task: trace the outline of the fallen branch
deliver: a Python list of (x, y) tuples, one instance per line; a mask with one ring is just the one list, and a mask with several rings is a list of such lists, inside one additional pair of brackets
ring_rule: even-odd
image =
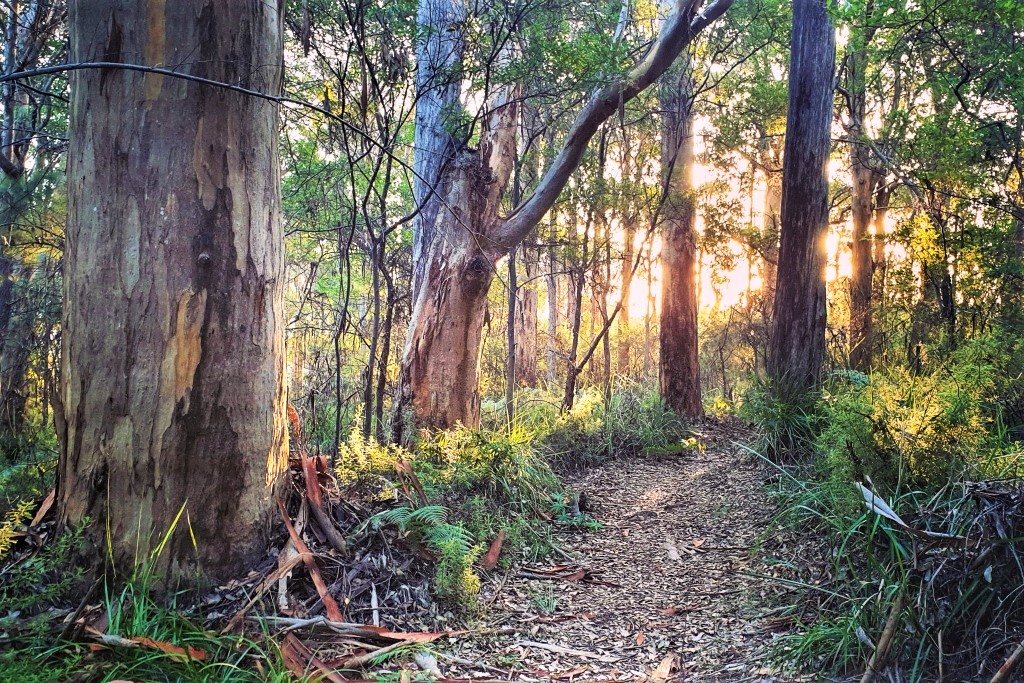
[(575, 656), (590, 659), (607, 663), (614, 663), (620, 661), (624, 657), (614, 657), (606, 655), (600, 655), (595, 653), (568, 648), (554, 644), (527, 640), (521, 640), (517, 645), (521, 647), (528, 647), (545, 650), (557, 653)]
[(989, 683), (1003, 683), (1009, 680), (1011, 675), (1024, 660), (1024, 642), (1022, 642), (1014, 651), (1010, 656), (1003, 664), (991, 679)]

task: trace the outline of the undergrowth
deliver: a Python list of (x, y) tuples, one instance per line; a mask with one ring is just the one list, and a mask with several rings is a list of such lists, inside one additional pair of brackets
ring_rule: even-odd
[(863, 670), (890, 615), (898, 621), (897, 637), (887, 660), (910, 681), (926, 680), (941, 666), (956, 680), (988, 679), (1024, 635), (1024, 555), (1019, 550), (1024, 531), (1024, 448), (1013, 438), (1020, 426), (1006, 421), (1001, 397), (1017, 395), (1022, 378), (1015, 348), (994, 337), (970, 342), (916, 376), (899, 368), (870, 376), (849, 372), (834, 374), (813, 404), (780, 399), (762, 388), (749, 393), (743, 410), (763, 433), (750, 448), (774, 464), (782, 520), (804, 534), (823, 539), (832, 552), (795, 581), (805, 593), (789, 613), (798, 629), (777, 639), (776, 658), (785, 665), (837, 676)]

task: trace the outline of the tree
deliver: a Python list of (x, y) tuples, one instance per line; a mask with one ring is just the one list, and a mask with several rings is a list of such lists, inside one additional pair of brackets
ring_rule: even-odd
[[(169, 580), (184, 578), (197, 569), (208, 579), (222, 580), (252, 565), (266, 550), (276, 487), (286, 463), (283, 326), (283, 238), (279, 213), (278, 107), (270, 101), (182, 79), (104, 67), (76, 72), (73, 79), (62, 372), (63, 416), (58, 497), (61, 521), (75, 525), (88, 518), (86, 553), (97, 562), (108, 557), (119, 570), (147, 560)], [(218, 2), (137, 3), (124, 0), (73, 3), (70, 15), (72, 60), (175, 65), (193, 75), (275, 95), (280, 91), (283, 65), (281, 15), (278, 3)], [(177, 523), (178, 529), (164, 546), (161, 540)]]
[[(731, 0), (716, 0), (699, 12), (700, 0), (678, 0), (658, 39), (636, 67), (596, 89), (583, 106), (534, 191), (506, 216), (499, 215), (499, 205), (511, 171), (518, 106), (516, 85), (505, 85), (483, 95), (489, 104), (475, 148), (461, 142), (454, 155), (432, 155), (444, 171), (431, 187), (444, 201), (433, 224), (434, 236), (415, 269), (419, 276), (409, 334), (401, 366), (394, 435), (400, 438), (409, 435), (411, 427), (443, 428), (459, 422), (472, 427), (479, 423), (479, 367), (488, 289), (494, 276), (494, 265), (533, 230), (558, 198), (599, 126), (663, 74), (687, 44), (731, 5)], [(454, 98), (441, 105), (451, 127), (460, 121), (461, 105)], [(428, 39), (439, 30), (435, 25), (423, 28)], [(420, 175), (429, 179), (433, 175), (417, 163)], [(418, 74), (417, 81), (434, 81), (428, 74)], [(419, 95), (419, 106), (435, 106)], [(430, 5), (444, 0), (421, 0)]]
[(688, 63), (669, 74), (662, 84), (662, 162), (665, 197), (663, 208), (662, 295), (659, 374), (661, 395), (666, 404), (679, 414), (695, 418), (703, 417), (698, 354), (696, 277), (696, 235), (692, 175), (694, 161), (693, 124), (693, 88), (692, 75)]
[(818, 386), (825, 350), (826, 301), (825, 280), (825, 238), (828, 227), (828, 195), (827, 172), (833, 104), (833, 75), (835, 59), (834, 32), (829, 20), (824, 0), (794, 0), (789, 81), (789, 101), (783, 167), (780, 246), (772, 332), (767, 367), (769, 375), (779, 389), (799, 394)]

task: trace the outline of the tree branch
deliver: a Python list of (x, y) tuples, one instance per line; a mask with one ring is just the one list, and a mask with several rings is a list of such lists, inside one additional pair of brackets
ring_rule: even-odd
[(702, 0), (676, 0), (675, 9), (664, 25), (658, 39), (643, 61), (632, 69), (625, 77), (595, 92), (579, 113), (566, 136), (562, 148), (533, 194), (504, 220), (499, 222), (491, 239), (500, 247), (506, 250), (521, 242), (552, 206), (580, 162), (589, 142), (599, 128), (620, 106), (633, 99), (662, 75), (697, 34), (726, 11), (734, 0), (714, 0), (702, 13), (696, 10)]

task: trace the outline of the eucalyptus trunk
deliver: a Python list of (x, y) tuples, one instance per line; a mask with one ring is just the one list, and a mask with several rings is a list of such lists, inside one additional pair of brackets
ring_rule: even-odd
[[(277, 519), (275, 499), (286, 465), (283, 309), (284, 259), (279, 190), (278, 107), (269, 101), (186, 80), (111, 68), (76, 71), (72, 77), (71, 140), (68, 156), (68, 205), (62, 369), (62, 414), (58, 496), (61, 521), (73, 525), (89, 519), (84, 553), (100, 566), (107, 558), (122, 572), (145, 562), (170, 582), (197, 575), (219, 582), (245, 573), (266, 555), (270, 531)], [(279, 3), (199, 0), (139, 3), (126, 0), (95, 0), (70, 7), (71, 60), (161, 65), (188, 64), (189, 74), (275, 95), (280, 92), (282, 76), (282, 9)]]
[(662, 86), (662, 104), (663, 116), (661, 136), (665, 199), (662, 211), (663, 246), (661, 255), (662, 273), (662, 301), (660, 323), (660, 342), (659, 381), (662, 401), (679, 415), (695, 418), (704, 416), (701, 395), (697, 321), (698, 316), (695, 212), (692, 177), (694, 157), (692, 105), (693, 97), (692, 76), (687, 64), (670, 76)]
[(826, 304), (825, 269), (825, 244), (828, 225), (828, 193), (827, 172), (833, 104), (833, 77), (835, 57), (834, 33), (824, 0), (794, 0), (789, 83), (789, 98), (783, 166), (780, 249), (772, 328), (767, 371), (779, 390), (787, 394), (800, 395), (819, 387), (825, 351)]

